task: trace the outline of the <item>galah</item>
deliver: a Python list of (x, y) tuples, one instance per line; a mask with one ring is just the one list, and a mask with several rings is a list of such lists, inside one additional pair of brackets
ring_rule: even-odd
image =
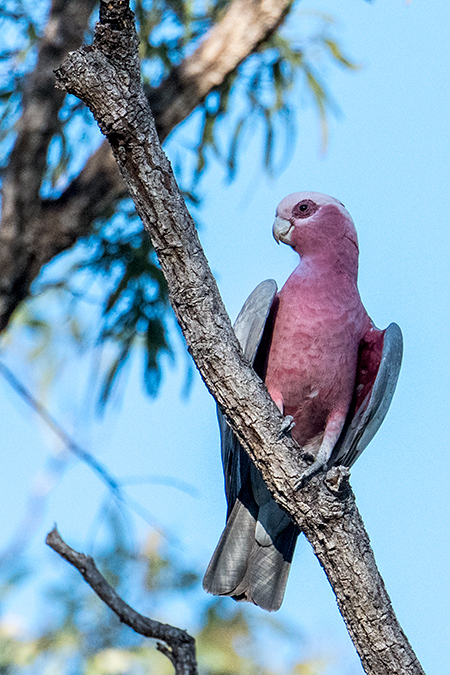
[[(234, 328), (245, 355), (265, 383), (270, 394), (285, 418), (284, 426), (313, 462), (298, 480), (301, 487), (313, 474), (338, 464), (350, 467), (372, 439), (387, 413), (396, 385), (402, 357), (402, 335), (399, 327), (393, 323), (383, 331), (375, 327), (362, 304), (357, 286), (358, 259), (359, 251), (356, 231), (351, 217), (341, 202), (329, 196), (314, 192), (299, 192), (288, 196), (278, 205), (273, 230), (275, 239), (291, 246), (300, 256), (300, 262), (279, 293), (274, 280), (262, 282), (249, 297), (235, 322)], [(225, 484), (228, 506), (226, 525), (204, 577), (203, 586), (210, 593), (252, 602), (269, 611), (277, 610), (281, 605), (299, 529), (273, 499), (258, 471), (241, 446), (219, 411)]]

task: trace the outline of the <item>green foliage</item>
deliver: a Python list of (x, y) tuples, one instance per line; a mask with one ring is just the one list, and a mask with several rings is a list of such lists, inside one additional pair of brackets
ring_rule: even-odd
[[(133, 352), (144, 354), (143, 380), (150, 396), (156, 395), (162, 374), (163, 356), (173, 357), (173, 349), (168, 336), (169, 305), (166, 286), (152, 248), (133, 211), (126, 201), (117, 205), (115, 212), (95, 225), (90, 236), (67, 255), (58, 277), (48, 283), (48, 272), (33, 289), (38, 302), (15, 316), (28, 321), (35, 338), (34, 358), (42, 357), (56, 340), (55, 336), (60, 329), (48, 312), (49, 298), (66, 305), (64, 322), (77, 348), (103, 347), (98, 369), (101, 382), (100, 405), (105, 406)], [(200, 206), (201, 178), (207, 170), (212, 157), (222, 162), (230, 180), (237, 175), (241, 147), (260, 130), (262, 143), (262, 163), (266, 171), (273, 173), (286, 164), (295, 147), (296, 125), (295, 111), (305, 95), (317, 110), (321, 126), (322, 148), (326, 146), (328, 117), (334, 106), (322, 70), (323, 63), (354, 69), (354, 64), (345, 56), (335, 36), (331, 19), (325, 16), (296, 15), (295, 39), (289, 37), (290, 24), (278, 31), (207, 97), (196, 113), (201, 119), (198, 136), (189, 141), (191, 152), (183, 151), (183, 159), (175, 168), (177, 178), (185, 184), (185, 194), (196, 216)], [(144, 83), (157, 86), (183, 58), (194, 49), (203, 35), (220, 17), (228, 3), (222, 0), (199, 3), (192, 0), (136, 0), (134, 8), (137, 16)], [(24, 0), (4, 0), (0, 13), (3, 35), (9, 36), (0, 52), (0, 146), (6, 159), (14, 139), (24, 77), (34, 67), (38, 39), (45, 26), (49, 0), (28, 3)], [(82, 167), (101, 137), (89, 112), (72, 96), (68, 96), (60, 112), (58, 129), (49, 146), (47, 170), (41, 189), (42, 196), (48, 199), (58, 196)], [(86, 286), (95, 288), (96, 311), (86, 311)], [(307, 26), (302, 38), (298, 29), (303, 23)]]
[[(227, 599), (212, 598), (201, 592), (199, 575), (179, 561), (179, 556), (169, 553), (160, 536), (151, 531), (141, 551), (136, 549), (129, 540), (128, 527), (121, 514), (113, 510), (109, 512), (101, 551), (94, 551), (96, 562), (103, 574), (123, 598), (142, 613), (169, 623), (176, 623), (176, 615), (189, 616), (196, 639), (200, 675), (283, 675), (291, 672), (297, 675), (318, 675), (322, 667), (299, 658), (299, 647), (295, 647), (289, 665), (273, 666), (261, 640), (261, 633), (280, 644), (288, 636), (292, 638), (292, 630), (263, 613), (249, 613), (247, 607)], [(41, 607), (37, 609), (40, 619), (36, 629), (19, 629), (7, 615), (0, 622), (0, 674), (5, 675), (31, 675), (57, 673), (61, 675), (136, 675), (152, 673), (172, 675), (173, 668), (168, 659), (157, 651), (153, 641), (143, 638), (121, 623), (84, 582), (79, 574), (66, 563), (55, 557), (54, 580), (48, 588)], [(20, 582), (16, 579), (12, 584), (12, 590), (18, 591)], [(295, 645), (299, 643), (299, 636), (295, 634)]]
[(103, 324), (98, 336), (99, 343), (114, 343), (116, 354), (109, 365), (102, 389), (101, 402), (106, 402), (118, 373), (123, 367), (131, 353), (132, 348), (138, 343), (143, 344), (145, 356), (144, 379), (147, 391), (151, 396), (156, 394), (161, 377), (160, 358), (163, 353), (172, 354), (168, 341), (165, 319), (169, 304), (166, 281), (157, 263), (155, 254), (148, 236), (141, 227), (131, 234), (128, 227), (125, 231), (114, 230), (111, 237), (107, 231), (101, 231), (97, 237), (95, 253), (83, 265), (92, 272), (112, 278), (113, 283), (103, 306)]
[[(99, 404), (103, 408), (118, 383), (119, 377), (135, 351), (143, 356), (143, 379), (147, 393), (151, 396), (156, 395), (162, 374), (162, 362), (164, 355), (173, 360), (172, 348), (169, 342), (169, 326), (176, 326), (171, 316), (167, 285), (157, 261), (155, 252), (134, 211), (128, 202), (123, 202), (120, 209), (112, 221), (98, 225), (94, 233), (77, 250), (77, 255), (65, 256), (69, 265), (46, 275), (36, 290), (35, 301), (27, 304), (15, 321), (26, 326), (30, 339), (29, 359), (41, 359), (51, 352), (51, 364), (58, 365), (58, 343), (70, 341), (80, 351), (96, 348), (100, 350), (97, 370), (91, 375), (101, 378)], [(53, 304), (63, 309), (58, 319), (48, 316), (48, 306)]]
[[(196, 181), (207, 167), (207, 151), (211, 151), (225, 163), (230, 178), (234, 178), (238, 167), (239, 150), (248, 136), (254, 136), (258, 123), (264, 140), (262, 158), (265, 169), (272, 174), (285, 165), (295, 149), (296, 125), (295, 113), (300, 103), (298, 92), (307, 92), (318, 112), (321, 125), (322, 150), (326, 150), (328, 133), (328, 116), (336, 107), (320, 73), (320, 63), (330, 57), (333, 64), (355, 71), (358, 67), (344, 55), (338, 42), (332, 36), (332, 20), (324, 15), (317, 17), (315, 29), (297, 46), (280, 31), (272, 35), (270, 39), (218, 88), (207, 97), (202, 109), (202, 125), (200, 141), (194, 148), (198, 156), (195, 172)], [(217, 140), (225, 119), (227, 127), (225, 148), (221, 151)], [(285, 148), (280, 160), (276, 162), (276, 152), (282, 142), (283, 135)]]

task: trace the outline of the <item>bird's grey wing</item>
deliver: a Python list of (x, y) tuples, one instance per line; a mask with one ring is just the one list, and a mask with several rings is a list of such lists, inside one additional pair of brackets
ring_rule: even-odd
[(239, 341), (244, 354), (251, 364), (254, 361), (263, 333), (267, 318), (277, 291), (277, 285), (274, 280), (270, 279), (262, 282), (255, 288), (244, 304), (233, 326), (236, 335)]
[[(261, 341), (268, 316), (277, 292), (277, 283), (270, 279), (259, 284), (245, 302), (234, 324), (234, 330), (245, 356), (251, 364), (253, 364)], [(234, 504), (243, 484), (248, 476), (251, 461), (241, 447), (236, 437), (228, 425), (222, 413), (218, 407), (218, 418), (221, 436), (222, 459), (225, 477), (225, 484), (228, 506), (227, 517), (231, 512)]]
[(329, 465), (339, 464), (349, 467), (353, 464), (370, 442), (382, 423), (388, 411), (397, 383), (402, 359), (403, 343), (401, 330), (397, 324), (392, 323), (383, 331), (371, 328), (361, 342), (358, 359), (357, 375), (353, 400), (343, 431), (330, 460)]
[[(280, 607), (299, 530), (273, 499), (262, 478), (228, 425), (222, 413), (218, 410), (219, 424), (221, 432), (222, 451), (228, 507), (227, 523), (205, 574), (203, 584), (205, 590), (214, 594), (231, 596), (236, 600), (250, 601), (269, 611), (275, 611)], [(264, 377), (265, 365), (277, 306), (275, 301), (277, 286), (273, 280), (268, 280), (259, 285), (245, 303), (235, 323), (234, 328), (246, 357), (261, 377)]]

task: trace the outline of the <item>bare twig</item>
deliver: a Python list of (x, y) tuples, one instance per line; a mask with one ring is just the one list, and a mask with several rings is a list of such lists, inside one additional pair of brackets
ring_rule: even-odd
[(162, 623), (144, 616), (137, 612), (121, 599), (112, 587), (98, 570), (92, 557), (78, 552), (73, 549), (66, 544), (55, 527), (47, 536), (46, 543), (56, 552), (78, 570), (88, 584), (105, 604), (117, 615), (121, 622), (129, 626), (136, 632), (146, 637), (164, 641), (168, 647), (158, 644), (157, 648), (171, 660), (175, 668), (176, 675), (197, 675), (197, 667), (195, 651), (195, 640), (185, 631), (170, 625)]

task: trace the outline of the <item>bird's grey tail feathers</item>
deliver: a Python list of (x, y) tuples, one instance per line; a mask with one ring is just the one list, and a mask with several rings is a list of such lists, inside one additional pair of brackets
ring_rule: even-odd
[[(221, 434), (222, 452), (228, 508), (227, 523), (204, 577), (203, 586), (206, 591), (216, 595), (226, 595), (238, 600), (250, 601), (269, 611), (278, 610), (282, 602), (292, 557), (299, 531), (273, 499), (263, 480), (227, 423), (219, 408), (218, 413)], [(277, 286), (275, 281), (267, 280), (259, 285), (247, 300), (234, 325), (234, 329), (246, 357), (255, 367), (256, 372), (263, 378), (268, 345), (265, 341), (266, 323), (272, 324)], [(262, 340), (264, 346), (260, 359), (256, 358)], [(269, 329), (266, 339), (270, 337)]]
[(257, 523), (258, 507), (249, 488), (243, 488), (234, 506), (204, 577), (203, 586), (206, 591), (216, 595), (227, 595), (238, 601), (242, 600), (249, 601), (268, 611), (276, 611), (281, 605), (283, 599), (291, 562), (299, 530), (293, 523), (289, 523), (278, 535), (272, 544), (265, 546), (260, 545), (254, 536)]

